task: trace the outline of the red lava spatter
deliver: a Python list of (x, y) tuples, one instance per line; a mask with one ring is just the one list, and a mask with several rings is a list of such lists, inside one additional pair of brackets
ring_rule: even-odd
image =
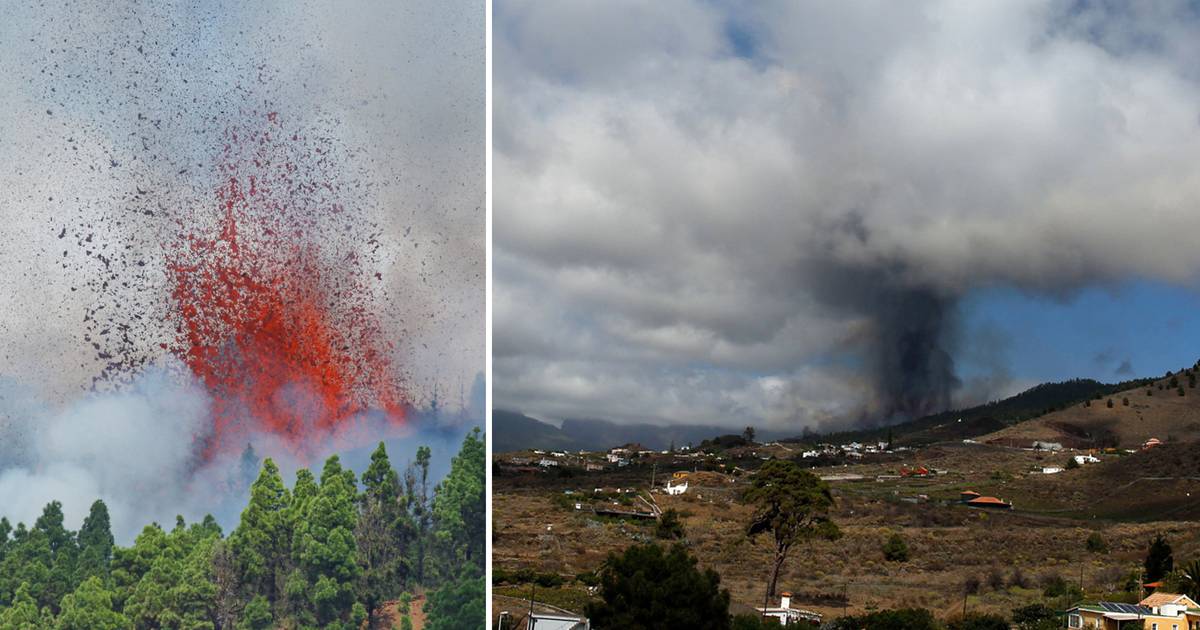
[(356, 253), (337, 246), (340, 235), (351, 231), (354, 217), (336, 202), (339, 186), (329, 178), (329, 146), (282, 130), (276, 113), (257, 118), (260, 130), (228, 129), (218, 172), (221, 178), (216, 205), (181, 223), (181, 240), (166, 247), (177, 338), (172, 349), (214, 395), (213, 426), (201, 445), (206, 458), (243, 447), (251, 433), (273, 433), (303, 457), (314, 446), (353, 437), (367, 411), (383, 411), (389, 424), (403, 423), (405, 398), (391, 362), (392, 348), (372, 313), (370, 291)]

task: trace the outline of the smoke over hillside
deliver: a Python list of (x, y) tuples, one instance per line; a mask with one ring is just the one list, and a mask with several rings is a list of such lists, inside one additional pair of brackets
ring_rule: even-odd
[(966, 6), (953, 2), (839, 4), (767, 2), (745, 7), (681, 1), (642, 6), (624, 2), (584, 7), (507, 3), (497, 19), (496, 222), (496, 404), (546, 418), (602, 416), (622, 421), (818, 426), (888, 422), (1008, 393), (1004, 365), (981, 377), (966, 377), (954, 360), (981, 351), (962, 329), (962, 301), (998, 286), (1053, 300), (1086, 288), (1142, 279), (1193, 291), (1200, 276), (1200, 251), (1195, 245), (1200, 85), (1193, 64), (1200, 19), (1184, 2), (1124, 9), (1093, 2), (1008, 2)]

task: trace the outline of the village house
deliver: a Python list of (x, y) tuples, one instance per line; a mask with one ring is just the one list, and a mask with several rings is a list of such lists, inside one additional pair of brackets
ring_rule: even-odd
[(1082, 466), (1083, 465), (1093, 463), (1099, 463), (1100, 461), (1097, 457), (1090, 455), (1076, 455), (1072, 457), (1075, 463)]
[(788, 592), (782, 592), (780, 606), (763, 608), (759, 607), (755, 609), (765, 616), (778, 620), (779, 624), (785, 626), (806, 621), (819, 624), (822, 618), (820, 614), (816, 612), (791, 607), (791, 600), (792, 594)]
[(688, 487), (688, 483), (685, 479), (682, 483), (676, 484), (669, 482), (666, 487), (666, 493), (672, 496), (681, 495), (687, 491)]
[(543, 457), (538, 463), (538, 465), (544, 468), (549, 467), (559, 467), (559, 461), (552, 459)]
[(1107, 602), (1082, 602), (1067, 610), (1067, 624), (1068, 628), (1110, 630), (1119, 630), (1126, 625), (1151, 630), (1197, 630), (1200, 626), (1200, 605), (1185, 595), (1157, 592), (1134, 604)]

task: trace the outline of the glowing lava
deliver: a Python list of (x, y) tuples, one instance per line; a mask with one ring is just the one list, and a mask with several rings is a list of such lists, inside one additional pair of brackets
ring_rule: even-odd
[[(370, 293), (352, 235), (361, 233), (362, 225), (335, 200), (340, 187), (327, 176), (331, 160), (328, 146), (283, 133), (273, 112), (262, 129), (246, 133), (230, 128), (218, 170), (223, 180), (217, 192), (216, 222), (210, 213), (181, 225), (181, 240), (166, 248), (177, 339), (172, 349), (210, 389), (215, 401), (213, 431), (203, 444), (205, 457), (242, 446), (248, 433), (265, 432), (281, 437), (302, 456), (310, 445), (348, 434), (369, 410), (382, 411), (392, 424), (403, 421), (405, 399), (390, 359), (392, 351), (373, 313)], [(208, 223), (208, 232), (196, 227)]]

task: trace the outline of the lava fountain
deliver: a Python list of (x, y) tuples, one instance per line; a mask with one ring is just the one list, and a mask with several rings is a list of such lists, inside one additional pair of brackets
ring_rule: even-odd
[(177, 220), (179, 238), (163, 247), (170, 285), (173, 341), (163, 346), (181, 359), (208, 389), (214, 401), (212, 432), (199, 438), (205, 458), (243, 446), (247, 435), (266, 433), (279, 437), (302, 457), (314, 447), (354, 436), (370, 414), (392, 425), (403, 424), (406, 398), (392, 359), (393, 349), (372, 307), (371, 274), (364, 267), (362, 244), (364, 221), (339, 202), (341, 186), (329, 172), (337, 170), (328, 141), (284, 131), (276, 113), (253, 117), (257, 128), (229, 127), (216, 171), (220, 181), (212, 207), (184, 213)]

